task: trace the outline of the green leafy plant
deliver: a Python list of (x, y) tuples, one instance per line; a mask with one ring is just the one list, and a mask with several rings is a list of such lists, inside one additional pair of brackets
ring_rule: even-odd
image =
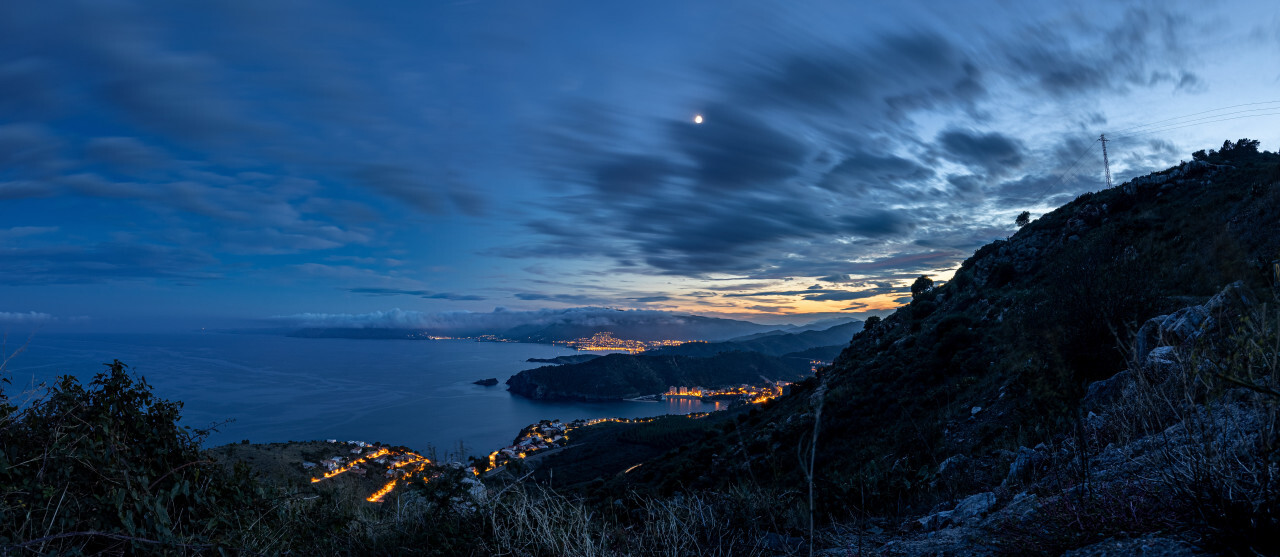
[(144, 378), (131, 376), (126, 365), (114, 360), (86, 386), (70, 375), (61, 378), (38, 399), (20, 410), (4, 400), (4, 417), (0, 441), (0, 546), (46, 553), (161, 552), (179, 548), (203, 551), (221, 547), (238, 547), (248, 543), (245, 525), (263, 513), (262, 492), (243, 470), (230, 471), (212, 461), (199, 447), (207, 432), (178, 426), (182, 404), (155, 398)]

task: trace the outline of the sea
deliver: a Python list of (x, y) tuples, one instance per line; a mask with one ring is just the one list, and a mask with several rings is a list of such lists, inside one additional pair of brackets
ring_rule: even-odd
[[(514, 373), (546, 364), (526, 362), (527, 358), (546, 358), (577, 353), (570, 349), (546, 344), (437, 340), (309, 339), (277, 335), (206, 332), (198, 333), (137, 335), (117, 334), (79, 335), (36, 334), (9, 362), (4, 374), (12, 383), (2, 386), (12, 402), (21, 402), (24, 392), (39, 392), (40, 384), (69, 373), (86, 383), (105, 368), (103, 364), (118, 359), (148, 381), (157, 397), (183, 402), (181, 424), (195, 428), (217, 427), (203, 442), (208, 447), (239, 442), (263, 443), (325, 439), (356, 440), (406, 446), (419, 451), (437, 450), (440, 455), (482, 455), (511, 444), (521, 428), (544, 419), (574, 420), (607, 417), (629, 418), (716, 410), (716, 404), (691, 401), (585, 403), (536, 401), (508, 393), (503, 382)], [(472, 382), (497, 377), (499, 385), (485, 388)], [(6, 355), (16, 349), (10, 336)]]

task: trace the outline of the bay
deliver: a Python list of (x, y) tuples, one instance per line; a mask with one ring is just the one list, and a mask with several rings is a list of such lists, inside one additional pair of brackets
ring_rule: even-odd
[[(509, 444), (521, 428), (543, 419), (627, 418), (714, 410), (716, 405), (690, 401), (589, 403), (536, 401), (509, 394), (501, 383), (518, 371), (544, 365), (524, 361), (576, 353), (570, 349), (550, 345), (452, 340), (305, 339), (274, 335), (207, 333), (154, 335), (36, 335), (8, 365), (6, 373), (13, 383), (4, 389), (12, 400), (20, 401), (22, 391), (68, 373), (86, 382), (104, 369), (102, 364), (118, 358), (149, 382), (157, 397), (184, 402), (182, 425), (200, 428), (221, 424), (205, 441), (206, 447), (247, 440), (258, 443), (335, 438), (404, 445), (424, 452), (429, 447), (456, 453), (460, 442), (470, 456), (485, 454)], [(488, 388), (472, 383), (483, 378), (498, 378), (500, 385)]]

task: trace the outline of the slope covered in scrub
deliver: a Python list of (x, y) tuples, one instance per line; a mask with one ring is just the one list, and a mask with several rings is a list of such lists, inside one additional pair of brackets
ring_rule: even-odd
[[(1001, 485), (1020, 446), (1033, 446), (1070, 430), (1080, 422), (1079, 403), (1087, 385), (1123, 370), (1134, 333), (1148, 318), (1201, 302), (1236, 280), (1258, 292), (1270, 292), (1276, 260), (1280, 259), (1280, 154), (1259, 151), (1255, 141), (1241, 140), (1177, 166), (1097, 193), (1088, 193), (1026, 225), (1012, 237), (985, 245), (963, 263), (950, 282), (918, 292), (911, 303), (858, 333), (832, 366), (785, 396), (706, 441), (627, 476), (628, 481), (667, 492), (727, 485), (747, 479), (777, 486), (803, 486), (815, 421), (819, 417), (814, 477), (819, 511), (836, 518), (926, 509), (963, 491)], [(943, 462), (959, 454), (975, 463), (961, 483), (936, 481)], [(737, 470), (733, 474), (701, 472), (689, 462), (708, 462)]]

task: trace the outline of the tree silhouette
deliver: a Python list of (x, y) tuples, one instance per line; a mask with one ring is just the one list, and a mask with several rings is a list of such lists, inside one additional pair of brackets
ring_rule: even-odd
[(915, 280), (911, 288), (913, 298), (918, 298), (919, 296), (932, 290), (934, 283), (928, 276), (922, 275)]

